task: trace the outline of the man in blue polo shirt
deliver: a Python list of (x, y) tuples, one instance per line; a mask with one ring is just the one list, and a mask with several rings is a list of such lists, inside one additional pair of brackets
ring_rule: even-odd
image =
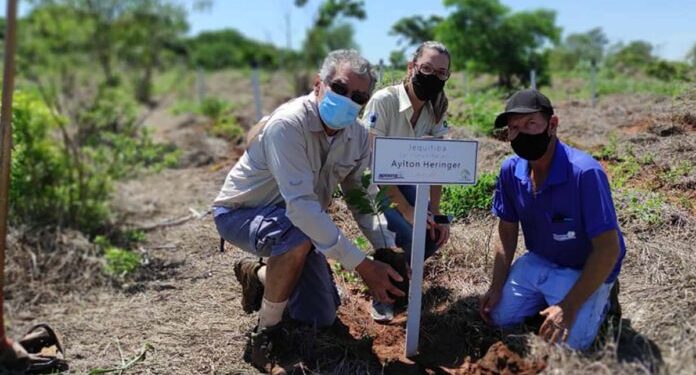
[[(535, 89), (518, 91), (507, 102), (505, 112), (497, 116), (495, 128), (507, 128), (507, 138), (516, 154), (503, 162), (495, 193), (492, 211), (499, 219), (498, 229), (501, 245), (496, 250), (491, 287), (481, 299), (480, 314), (489, 324), (504, 327), (522, 323), (526, 318), (539, 313), (545, 318), (539, 332), (540, 336), (550, 342), (565, 342), (573, 349), (585, 350), (592, 344), (608, 309), (610, 292), (617, 278), (625, 252), (624, 242), (617, 221), (607, 177), (600, 164), (589, 155), (560, 142), (556, 135), (559, 121), (548, 98)], [(527, 251), (512, 264), (516, 249), (520, 223)]]

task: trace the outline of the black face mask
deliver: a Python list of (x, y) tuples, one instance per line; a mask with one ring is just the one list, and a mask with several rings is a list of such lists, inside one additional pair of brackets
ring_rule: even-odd
[(434, 74), (430, 75), (426, 75), (416, 71), (411, 80), (415, 95), (422, 101), (434, 100), (443, 89), (446, 82), (441, 80)]
[(543, 132), (538, 134), (527, 134), (520, 132), (515, 139), (511, 140), (511, 145), (515, 153), (522, 158), (531, 161), (537, 160), (543, 156), (547, 149), (551, 138), (548, 134), (549, 125), (548, 124)]

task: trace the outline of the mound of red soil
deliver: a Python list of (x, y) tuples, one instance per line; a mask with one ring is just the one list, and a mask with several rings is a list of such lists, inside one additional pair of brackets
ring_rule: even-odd
[[(404, 356), (406, 317), (404, 313), (398, 314), (392, 322), (386, 325), (373, 322), (369, 317), (369, 302), (364, 300), (356, 300), (350, 307), (339, 312), (339, 316), (353, 337), (373, 336), (372, 351), (384, 368), (384, 374), (456, 374), (460, 375), (469, 374), (537, 374), (545, 369), (546, 363), (542, 360), (532, 360), (524, 358), (513, 351), (501, 341), (497, 342), (490, 347), (485, 355), (476, 362), (468, 356), (461, 365), (453, 368), (446, 358), (450, 358), (452, 353), (442, 353), (442, 361), (438, 361), (438, 353), (427, 353), (427, 360), (423, 361), (417, 357), (409, 359)], [(460, 358), (465, 357), (464, 352)]]
[(471, 365), (468, 374), (535, 374), (541, 372), (546, 366), (546, 362), (539, 360), (533, 361), (523, 358), (518, 354), (512, 351), (502, 342), (498, 342), (491, 346), (485, 356), (477, 362)]

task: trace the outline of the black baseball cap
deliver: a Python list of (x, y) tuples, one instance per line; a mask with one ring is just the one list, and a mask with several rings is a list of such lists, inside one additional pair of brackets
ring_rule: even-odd
[(526, 89), (517, 92), (510, 97), (506, 103), (505, 112), (498, 115), (495, 121), (495, 128), (501, 128), (507, 126), (507, 116), (511, 114), (523, 114), (539, 112), (543, 112), (552, 115), (554, 110), (549, 99), (536, 89)]

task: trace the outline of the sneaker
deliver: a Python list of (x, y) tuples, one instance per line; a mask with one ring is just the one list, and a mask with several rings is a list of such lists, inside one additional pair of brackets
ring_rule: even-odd
[(264, 291), (263, 285), (258, 277), (257, 272), (263, 264), (259, 260), (255, 260), (250, 258), (244, 258), (234, 263), (234, 273), (236, 278), (241, 285), (242, 289), (242, 308), (245, 313), (250, 314), (260, 309)]
[(376, 301), (372, 301), (371, 315), (374, 321), (381, 323), (386, 323), (392, 321), (394, 318), (394, 305), (389, 303), (385, 303)]
[(251, 334), (250, 338), (251, 354), (251, 364), (261, 371), (265, 373), (277, 375), (283, 375), (287, 374), (284, 368), (280, 366), (272, 355), (273, 337), (278, 329), (278, 325), (271, 327), (260, 328), (257, 326)]

